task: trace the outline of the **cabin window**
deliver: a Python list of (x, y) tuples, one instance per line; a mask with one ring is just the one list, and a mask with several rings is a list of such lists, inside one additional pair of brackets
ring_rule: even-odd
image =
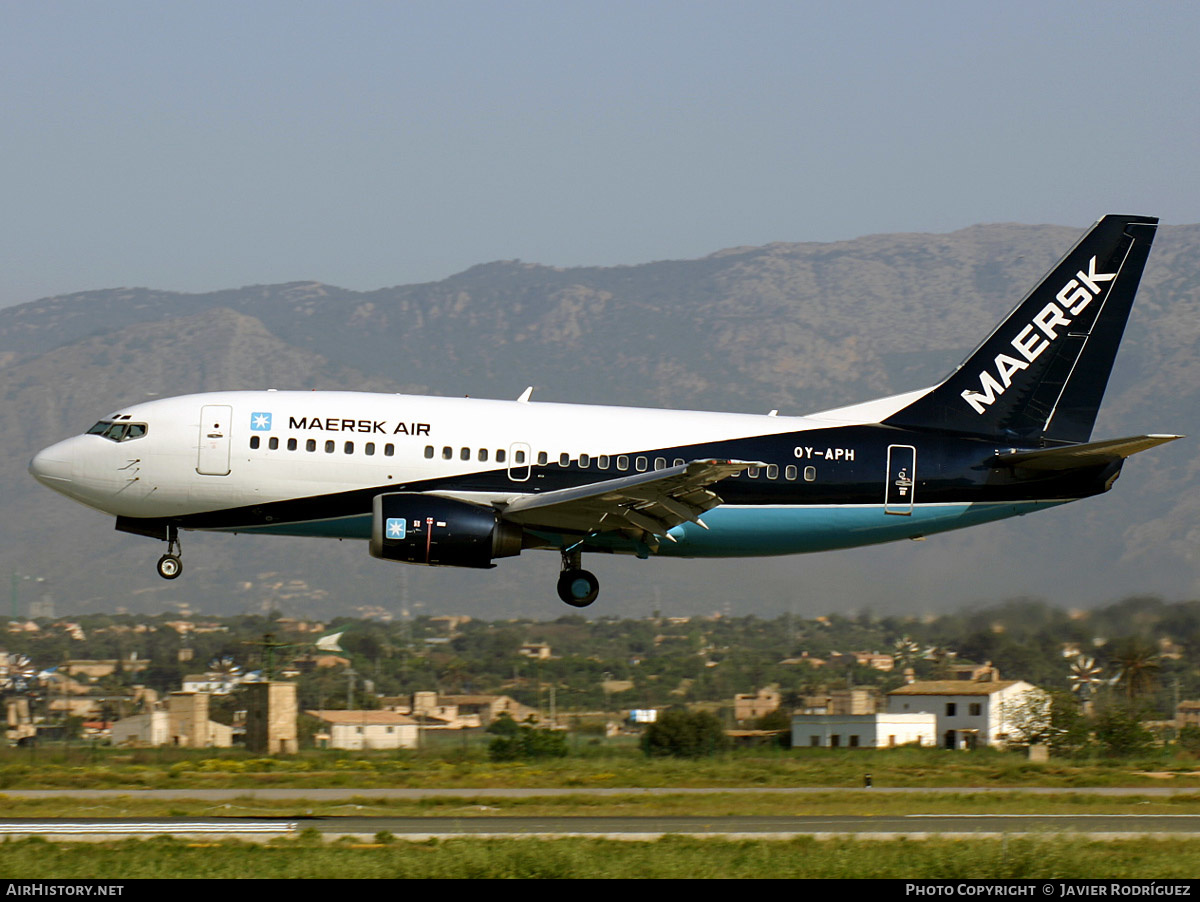
[(297, 439), (293, 438), (289, 438), (287, 444), (287, 450), (292, 451), (297, 450), (298, 444)]
[(478, 449), (478, 460), (481, 462), (487, 462), (489, 455), (488, 449), (484, 448)]
[(498, 463), (504, 463), (506, 460), (506, 453), (505, 449), (497, 449), (495, 456), (495, 461)]
[(375, 443), (371, 442), (367, 442), (364, 447), (364, 451), (367, 456), (373, 456), (375, 453)]
[(260, 438), (257, 434), (253, 436), (251, 436), (249, 444), (251, 449), (258, 449), (260, 445)]
[(277, 450), (279, 446), (279, 441), (278, 437), (270, 437), (268, 444), (270, 450)]
[(465, 461), (471, 461), (471, 449), (467, 447), (462, 447), (460, 450), (460, 460)]
[(636, 471), (642, 472), (646, 470), (648, 466), (648, 459), (643, 456), (638, 456), (635, 461)]
[(661, 457), (656, 457), (654, 463), (654, 469), (659, 470), (666, 469), (667, 465), (666, 459)]
[(621, 455), (617, 457), (616, 464), (618, 470), (625, 471), (629, 469), (629, 457), (625, 455)]
[(766, 477), (769, 479), (774, 480), (778, 478), (779, 469), (777, 465), (771, 464), (766, 467)]
[(751, 467), (746, 471), (749, 478), (755, 479), (759, 477), (760, 473), (760, 467)]
[(345, 454), (353, 454), (354, 450), (354, 442), (348, 441), (344, 443), (344, 450), (343, 448)]
[(425, 446), (424, 457), (427, 459), (431, 459), (434, 457), (435, 451), (434, 447), (431, 445)]
[(538, 453), (537, 457), (537, 461), (538, 465), (545, 466), (548, 462), (548, 456), (547, 452), (543, 451)]
[(579, 456), (579, 466), (582, 468), (589, 468), (591, 461), (590, 455), (582, 452)]
[(561, 453), (559, 457), (559, 463), (560, 467), (568, 467), (570, 464), (570, 457), (568, 453)]
[(453, 459), (453, 451), (452, 447), (448, 446), (444, 446), (442, 450), (442, 459), (447, 460)]
[(673, 461), (673, 466), (683, 466), (686, 462), (680, 458), (675, 458)]
[(335, 449), (335, 442), (332, 440), (327, 440), (324, 447), (325, 453), (333, 453)]
[(790, 465), (785, 468), (785, 478), (792, 481), (796, 480), (798, 475), (798, 469), (795, 465)]
[(307, 452), (315, 452), (316, 448), (316, 443), (315, 439), (308, 439), (305, 446)]
[(389, 443), (384, 446), (384, 456), (394, 456), (394, 444)]
[(610, 463), (609, 455), (600, 455), (597, 459), (597, 465), (598, 469), (603, 470), (609, 469)]
[(806, 466), (803, 474), (805, 482), (812, 482), (816, 480), (817, 474), (816, 468), (812, 466)]
[(516, 450), (514, 454), (514, 462), (518, 465), (524, 465), (526, 462), (526, 454), (524, 450)]

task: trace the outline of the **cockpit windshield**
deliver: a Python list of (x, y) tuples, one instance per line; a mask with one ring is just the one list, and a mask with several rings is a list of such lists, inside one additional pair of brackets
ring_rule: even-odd
[(114, 442), (130, 441), (144, 437), (148, 431), (148, 426), (144, 423), (133, 423), (106, 421), (102, 420), (89, 429), (86, 434), (100, 435)]

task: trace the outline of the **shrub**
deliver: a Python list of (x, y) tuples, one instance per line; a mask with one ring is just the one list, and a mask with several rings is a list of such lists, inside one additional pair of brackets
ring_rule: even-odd
[(712, 755), (727, 748), (729, 741), (719, 720), (712, 713), (700, 711), (692, 712), (682, 709), (671, 709), (662, 713), (658, 721), (648, 727), (642, 737), (641, 746), (644, 753), (651, 757), (681, 757), (694, 758)]
[(560, 731), (521, 726), (512, 736), (500, 736), (492, 740), (488, 748), (489, 759), (493, 761), (511, 761), (558, 757), (566, 757), (568, 753), (566, 733)]

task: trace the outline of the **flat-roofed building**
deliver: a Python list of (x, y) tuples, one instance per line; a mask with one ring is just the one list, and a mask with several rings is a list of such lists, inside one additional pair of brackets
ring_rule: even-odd
[(793, 749), (808, 748), (887, 748), (905, 745), (935, 746), (937, 742), (937, 717), (931, 713), (908, 713), (902, 714), (879, 713), (875, 714), (798, 714), (792, 716), (792, 745)]

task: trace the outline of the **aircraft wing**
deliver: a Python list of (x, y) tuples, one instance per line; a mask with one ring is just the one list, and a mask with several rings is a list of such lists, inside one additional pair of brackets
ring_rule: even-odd
[(765, 466), (761, 461), (695, 460), (681, 465), (587, 485), (520, 497), (500, 511), (503, 519), (528, 527), (563, 532), (589, 533), (630, 530), (673, 539), (667, 534), (670, 529), (685, 522), (693, 522), (707, 529), (700, 515), (723, 502), (709, 487), (715, 483), (751, 468)]
[(1126, 458), (1134, 454), (1183, 437), (1179, 435), (1153, 434), (1031, 450), (1015, 450), (998, 453), (987, 461), (993, 467), (1018, 467), (1034, 470), (1064, 470), (1105, 464)]

